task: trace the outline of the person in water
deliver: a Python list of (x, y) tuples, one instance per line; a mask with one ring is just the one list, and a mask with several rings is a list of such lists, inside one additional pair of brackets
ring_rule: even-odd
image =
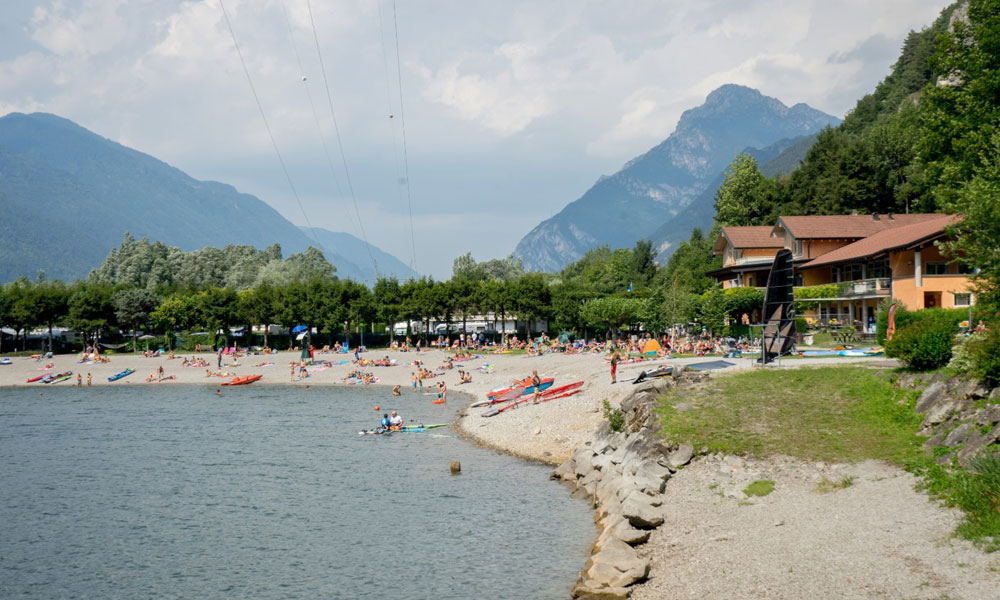
[(399, 386), (398, 384), (393, 387), (392, 392), (393, 396), (399, 396), (401, 395), (400, 388), (400, 384)]
[(389, 420), (390, 427), (396, 429), (403, 427), (403, 421), (402, 417), (397, 414), (397, 411), (392, 411), (392, 415)]
[(386, 413), (385, 413), (380, 423), (381, 428), (386, 429), (388, 429), (391, 425), (391, 421), (388, 414)]

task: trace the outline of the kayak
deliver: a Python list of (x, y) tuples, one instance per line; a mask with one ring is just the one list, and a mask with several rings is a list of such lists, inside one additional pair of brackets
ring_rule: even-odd
[(514, 390), (530, 385), (531, 381), (530, 377), (523, 380), (514, 380), (512, 384), (513, 385), (497, 388), (487, 393), (487, 397), (491, 399), (498, 396), (506, 394)]
[(54, 375), (51, 373), (45, 373), (47, 374), (40, 375), (26, 380), (26, 383), (30, 383), (39, 381), (46, 377), (51, 377)]
[(72, 371), (66, 371), (68, 372), (61, 373), (57, 375), (49, 375), (42, 379), (42, 382), (47, 384), (52, 383), (58, 383), (65, 380), (69, 379), (72, 375)]
[[(527, 404), (534, 401), (533, 397), (524, 396), (522, 398), (503, 406), (498, 407), (484, 412), (480, 416), (489, 417), (495, 416), (511, 408), (515, 408), (521, 405)], [(539, 396), (538, 402), (546, 402), (552, 400), (571, 396), (583, 392), (577, 388), (561, 393), (544, 396)]]
[(0, 360), (0, 365), (8, 365), (12, 364), (12, 362), (9, 358), (5, 357), (1, 359)]
[(422, 432), (427, 430), (432, 429), (443, 427), (447, 427), (448, 425), (446, 422), (441, 424), (419, 425), (405, 426), (401, 427), (398, 431), (403, 432)]
[(448, 426), (448, 424), (443, 424), (418, 425), (410, 426), (405, 426), (398, 428), (386, 428), (380, 427), (373, 429), (360, 431), (358, 435), (389, 435), (393, 433), (417, 433), (429, 430)]
[(557, 387), (550, 388), (540, 393), (540, 397), (544, 398), (556, 395), (580, 388), (584, 384), (583, 380)]
[(123, 378), (135, 372), (133, 368), (129, 368), (115, 375), (108, 377), (108, 381), (113, 382)]
[(471, 405), (472, 408), (508, 402), (515, 399), (523, 393), (524, 386), (521, 387), (511, 388), (503, 395), (495, 396), (489, 400), (477, 402)]
[[(554, 378), (547, 378), (541, 380), (539, 386), (539, 392), (544, 391), (551, 387), (554, 382)], [(532, 395), (534, 394), (535, 390), (534, 386), (529, 386), (524, 388), (521, 396)]]
[(235, 377), (230, 381), (221, 383), (221, 385), (226, 386), (231, 386), (244, 385), (252, 383), (261, 379), (263, 374), (254, 374), (250, 375), (241, 377)]

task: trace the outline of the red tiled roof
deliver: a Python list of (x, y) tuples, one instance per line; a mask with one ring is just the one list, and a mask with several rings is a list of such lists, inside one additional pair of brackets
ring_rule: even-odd
[(858, 239), (867, 237), (884, 230), (902, 227), (940, 218), (941, 214), (910, 214), (894, 215), (891, 219), (885, 214), (880, 214), (877, 221), (870, 215), (820, 215), (798, 216), (781, 216), (774, 228), (782, 227), (797, 239)]
[(783, 248), (783, 238), (771, 237), (772, 226), (744, 226), (740, 227), (732, 226), (722, 228), (722, 234), (727, 238), (734, 248), (740, 249), (753, 248)]
[(881, 254), (894, 249), (901, 248), (936, 237), (943, 232), (945, 227), (957, 221), (960, 217), (956, 215), (901, 215), (912, 217), (934, 217), (929, 219), (918, 220), (910, 224), (884, 229), (857, 241), (822, 255), (804, 264), (800, 268), (810, 268), (852, 261)]

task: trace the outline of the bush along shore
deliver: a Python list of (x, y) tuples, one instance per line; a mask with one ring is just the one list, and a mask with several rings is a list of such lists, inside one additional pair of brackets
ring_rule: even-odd
[(602, 531), (592, 548), (592, 554), (573, 589), (573, 597), (588, 600), (627, 597), (633, 584), (643, 581), (649, 575), (650, 563), (648, 558), (641, 557), (635, 547), (647, 542), (652, 531), (665, 522), (662, 495), (670, 476), (693, 458), (694, 447), (664, 443), (659, 434), (659, 417), (656, 413), (657, 396), (675, 386), (689, 386), (708, 378), (707, 374), (675, 368), (673, 377), (641, 383), (622, 403), (620, 409), (606, 407), (612, 417), (598, 429), (593, 439), (578, 448), (571, 458), (553, 470), (552, 478), (566, 482), (593, 501), (596, 511), (595, 519)]

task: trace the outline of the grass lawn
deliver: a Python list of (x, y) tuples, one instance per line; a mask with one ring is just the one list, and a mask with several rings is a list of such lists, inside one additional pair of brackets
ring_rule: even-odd
[[(673, 440), (682, 440), (717, 451), (760, 456), (783, 454), (812, 460), (853, 461), (874, 458), (905, 464), (929, 457), (920, 447), (925, 440), (914, 434), (922, 418), (912, 411), (918, 393), (898, 391), (869, 368), (838, 366), (784, 370), (760, 370), (713, 378), (706, 387), (673, 390), (661, 398), (659, 410), (662, 415), (662, 435)], [(682, 411), (674, 406), (682, 402)]]
[[(922, 448), (925, 438), (915, 435), (923, 418), (912, 410), (920, 391), (897, 390), (874, 370), (849, 365), (788, 370), (758, 370), (713, 378), (701, 387), (674, 389), (659, 398), (658, 412), (661, 416), (661, 435), (667, 439), (707, 447), (712, 451), (763, 457), (780, 454), (811, 460), (842, 462), (878, 459), (897, 464), (923, 477), (923, 487), (946, 505), (960, 507), (967, 516), (956, 532), (989, 552), (1000, 550), (1000, 451), (981, 456), (971, 471), (945, 469), (935, 463), (933, 455)], [(853, 481), (827, 482), (830, 488), (849, 486)]]

